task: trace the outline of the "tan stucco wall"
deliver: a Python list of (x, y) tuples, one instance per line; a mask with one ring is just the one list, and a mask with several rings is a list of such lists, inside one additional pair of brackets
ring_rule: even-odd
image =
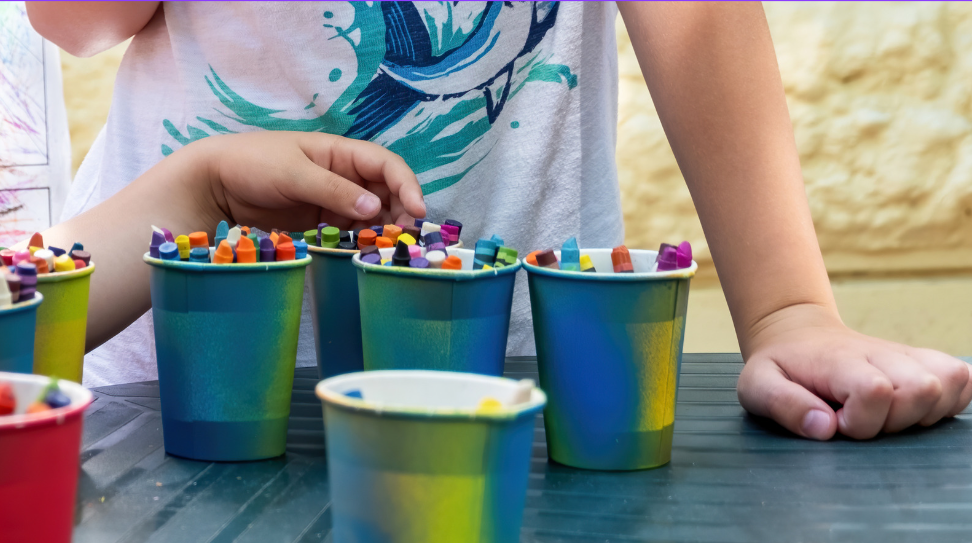
[[(815, 224), (844, 320), (867, 333), (962, 354), (972, 353), (972, 3), (766, 3), (765, 8), (778, 55)], [(694, 208), (657, 117), (626, 34), (618, 20), (620, 84), (618, 158), (628, 245), (653, 249), (662, 241), (690, 239), (702, 266), (690, 303), (686, 351), (735, 350), (731, 325)], [(113, 80), (124, 46), (88, 60), (62, 55), (75, 169), (106, 118)]]

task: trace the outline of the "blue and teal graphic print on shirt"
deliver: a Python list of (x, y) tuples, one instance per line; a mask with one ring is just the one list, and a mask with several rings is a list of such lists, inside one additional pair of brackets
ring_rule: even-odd
[[(525, 85), (532, 83), (552, 84), (551, 93), (575, 88), (579, 80), (567, 65), (550, 63), (551, 54), (543, 51), (543, 40), (557, 20), (558, 2), (353, 2), (354, 20), (347, 28), (331, 24), (332, 12), (323, 12), (323, 39), (343, 39), (353, 48), (358, 68), (353, 80), (322, 116), (307, 119), (291, 118), (292, 112), (262, 107), (241, 96), (211, 67), (204, 80), (225, 109), (216, 109), (225, 119), (266, 130), (315, 131), (374, 141), (401, 155), (422, 180), (426, 196), (455, 184), (488, 154), (495, 142), (486, 137), (505, 109)], [(210, 118), (195, 117), (201, 125), (187, 124), (184, 134), (168, 119), (162, 125), (181, 146), (210, 135), (237, 132)], [(328, 70), (330, 82), (339, 81), (349, 76), (336, 68)], [(314, 108), (318, 93), (307, 97), (308, 105), (297, 109)], [(509, 119), (505, 126), (518, 127), (523, 119)], [(172, 154), (174, 148), (163, 144), (162, 155)]]

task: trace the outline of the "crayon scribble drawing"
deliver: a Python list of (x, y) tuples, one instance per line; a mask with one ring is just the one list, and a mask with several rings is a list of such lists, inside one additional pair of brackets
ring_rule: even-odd
[(45, 61), (47, 56), (44, 40), (30, 27), (23, 2), (0, 2), (0, 246), (8, 245), (23, 238), (31, 232), (44, 229), (51, 225), (51, 179), (46, 70)]

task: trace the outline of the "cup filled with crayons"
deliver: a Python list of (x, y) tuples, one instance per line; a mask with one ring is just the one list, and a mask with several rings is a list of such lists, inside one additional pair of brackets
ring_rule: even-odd
[(34, 344), (37, 310), (43, 299), (43, 295), (28, 287), (22, 298), (21, 293), (22, 277), (3, 266), (0, 270), (0, 372), (32, 373), (34, 365)]
[(34, 354), (33, 373), (66, 379), (77, 382), (81, 382), (85, 347), (90, 278), (96, 267), (81, 243), (76, 243), (68, 250), (52, 246), (45, 246), (43, 238), (38, 232), (30, 238), (27, 251), (0, 250), (0, 258), (5, 266), (19, 278), (19, 297), (27, 299), (35, 292), (41, 293), (46, 301), (36, 308), (36, 325), (34, 337)]
[(412, 235), (385, 227), (381, 237), (392, 239), (393, 246), (366, 245), (353, 259), (358, 275), (364, 369), (370, 370), (413, 369), (455, 371), (500, 376), (503, 372), (515, 276), (521, 266), (516, 250), (505, 246), (498, 236), (477, 241), (475, 250), (446, 245), (440, 233), (433, 231), (425, 234), (421, 246)]
[(533, 382), (453, 372), (395, 370), (347, 374), (321, 381), (315, 389), (324, 406), (334, 541), (382, 541), (391, 543), (518, 542), (528, 480), (535, 419), (545, 402), (544, 393), (533, 386)]
[(165, 449), (168, 453), (199, 460), (220, 461), (255, 460), (284, 454), (299, 328), (305, 269), (310, 262), (306, 244), (282, 232), (265, 233), (246, 227), (228, 227), (224, 220), (217, 228), (214, 246), (210, 248), (206, 232), (175, 236), (164, 228), (153, 229), (150, 248), (143, 258), (151, 267), (151, 291)]
[[(33, 541), (55, 543), (70, 543), (75, 510), (75, 496), (78, 479), (83, 412), (93, 400), (92, 394), (78, 384), (42, 376), (0, 372), (0, 505), (0, 539), (6, 542)], [(9, 345), (0, 343), (0, 359)]]
[(664, 243), (659, 251), (629, 250), (624, 245), (611, 249), (580, 249), (573, 237), (558, 251), (549, 250), (531, 252), (525, 260), (532, 308), (540, 383), (550, 398), (544, 416), (549, 458), (563, 464), (588, 469), (611, 470), (645, 469), (663, 465), (670, 461), (676, 396), (690, 280), (697, 268), (687, 241), (676, 247)]

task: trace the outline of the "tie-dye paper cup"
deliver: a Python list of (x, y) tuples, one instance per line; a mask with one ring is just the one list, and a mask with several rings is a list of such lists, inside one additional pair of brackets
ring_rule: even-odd
[(34, 373), (81, 383), (85, 350), (87, 315), (91, 274), (96, 270), (93, 262), (87, 267), (73, 271), (38, 274), (37, 291), (43, 294), (45, 301), (37, 310), (34, 353)]
[(323, 379), (346, 373), (363, 371), (361, 329), (357, 277), (351, 258), (359, 251), (309, 246), (308, 251), (312, 260), (310, 266), (310, 285), (313, 320), (319, 376)]
[(51, 379), (42, 376), (13, 373), (0, 373), (0, 383), (8, 383), (12, 386), (17, 403), (14, 414), (0, 417), (0, 542), (19, 542), (70, 543), (72, 534), (78, 477), (83, 413), (93, 399), (89, 391), (77, 384), (61, 380), (58, 384), (60, 389), (72, 402), (67, 406), (38, 413), (25, 414), (27, 407), (39, 398)]
[(216, 461), (254, 460), (278, 456), (284, 453), (297, 346), (305, 272), (311, 257), (291, 261), (245, 264), (215, 264), (159, 260), (145, 254), (144, 260), (151, 265), (151, 290), (165, 451), (171, 454), (199, 460)]
[[(497, 543), (518, 541), (528, 481), (535, 417), (546, 401), (543, 392), (533, 387), (526, 402), (511, 405), (518, 383), (509, 379), (451, 372), (419, 371), (375, 371), (338, 376), (319, 383), (316, 390), (324, 405), (329, 477), (332, 502), (333, 536), (335, 543)], [(484, 397), (491, 397), (505, 404), (503, 408), (487, 413), (476, 408)]]
[(17, 303), (5, 308), (0, 308), (0, 372), (11, 372), (29, 374), (33, 372), (34, 362), (34, 340), (36, 323), (37, 309), (43, 301), (43, 295), (36, 292), (32, 299)]
[[(662, 466), (670, 461), (679, 370), (681, 359), (690, 279), (698, 268), (694, 261), (690, 268), (653, 273), (656, 251), (630, 250), (635, 273), (589, 273), (554, 270), (527, 264), (540, 383), (550, 398), (544, 417), (549, 458), (572, 467), (602, 470), (634, 470)], [(590, 256), (596, 270), (612, 270), (611, 249), (587, 249), (580, 252)]]
[[(489, 270), (448, 270), (369, 265), (361, 262), (358, 255), (352, 261), (357, 268), (364, 366), (365, 370), (411, 369), (453, 371), (498, 376), (503, 374), (515, 276), (521, 266), (520, 262), (504, 268)], [(474, 250), (450, 247), (447, 252), (469, 262), (473, 260)], [(393, 249), (382, 249), (383, 254), (390, 255)]]

